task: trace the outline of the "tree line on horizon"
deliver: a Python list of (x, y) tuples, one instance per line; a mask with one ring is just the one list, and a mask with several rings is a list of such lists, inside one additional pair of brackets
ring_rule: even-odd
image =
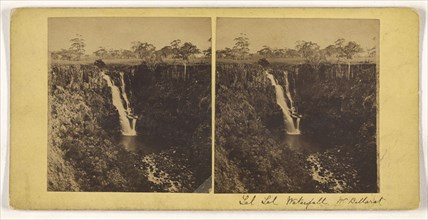
[[(93, 52), (93, 56), (99, 59), (139, 59), (145, 62), (150, 63), (157, 62), (155, 63), (163, 62), (163, 59), (171, 59), (175, 62), (180, 60), (184, 63), (188, 63), (190, 58), (201, 53), (207, 58), (211, 57), (211, 46), (206, 50), (201, 51), (197, 46), (190, 42), (182, 42), (179, 38), (170, 42), (170, 45), (165, 46), (158, 50), (153, 44), (147, 42), (135, 41), (131, 43), (130, 49), (118, 49), (108, 48), (100, 46), (97, 50)], [(76, 37), (71, 39), (69, 48), (51, 52), (51, 58), (55, 60), (63, 60), (78, 61), (87, 59), (91, 56), (85, 52), (86, 45), (85, 40), (81, 35), (76, 35)], [(211, 43), (211, 38), (207, 40)]]
[(327, 60), (334, 60), (333, 63), (338, 64), (338, 67), (342, 73), (341, 64), (347, 64), (348, 68), (346, 75), (349, 79), (351, 76), (351, 62), (355, 57), (355, 56), (366, 52), (368, 57), (376, 57), (376, 47), (364, 49), (361, 45), (354, 41), (347, 41), (342, 38), (337, 39), (334, 43), (322, 49), (316, 42), (302, 40), (296, 41), (295, 48), (272, 48), (266, 45), (265, 45), (255, 53), (250, 53), (250, 40), (244, 33), (240, 33), (240, 35), (234, 39), (235, 45), (231, 48), (227, 47), (221, 50), (216, 50), (216, 57), (219, 58), (237, 60), (244, 60), (256, 57), (262, 58), (258, 62), (267, 63), (269, 62), (265, 59), (272, 58), (294, 58), (301, 59), (312, 67), (316, 74), (319, 70), (322, 63), (331, 63), (333, 62)]
[(341, 62), (352, 59), (358, 54), (365, 52), (367, 52), (367, 57), (376, 57), (376, 47), (364, 49), (359, 44), (354, 41), (347, 41), (341, 37), (333, 43), (322, 49), (316, 42), (300, 40), (296, 42), (295, 48), (272, 48), (269, 46), (265, 45), (255, 53), (251, 53), (249, 48), (250, 42), (249, 38), (242, 32), (238, 37), (234, 38), (235, 45), (231, 48), (227, 47), (216, 51), (216, 58), (234, 59), (236, 60), (243, 59), (247, 59), (251, 57), (257, 56), (265, 58), (302, 58), (307, 60), (308, 62), (313, 63), (319, 61), (326, 61), (327, 58), (337, 58), (337, 62)]

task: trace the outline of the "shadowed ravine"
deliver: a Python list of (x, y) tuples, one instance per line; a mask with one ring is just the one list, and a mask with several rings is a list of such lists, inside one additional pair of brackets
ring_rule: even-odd
[(352, 77), (343, 78), (338, 65), (322, 64), (317, 73), (310, 65), (273, 64), (268, 67), (255, 64), (238, 64), (218, 63), (216, 79), (216, 139), (215, 192), (254, 193), (321, 193), (338, 193), (377, 192), (376, 141), (376, 65), (360, 64), (351, 66)]
[(48, 191), (102, 191), (145, 192), (195, 192), (211, 175), (211, 114), (210, 65), (188, 65), (186, 78), (182, 73), (183, 67), (172, 65), (160, 65), (153, 70), (144, 65), (132, 65), (111, 64), (104, 67), (97, 67), (93, 65), (65, 64), (52, 64), (49, 76), (49, 92), (50, 114), (49, 124)]

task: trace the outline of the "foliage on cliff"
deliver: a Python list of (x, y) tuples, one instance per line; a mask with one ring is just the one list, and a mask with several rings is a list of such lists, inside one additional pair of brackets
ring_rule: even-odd
[[(136, 103), (136, 114), (143, 116), (138, 133), (145, 133), (149, 135), (159, 135), (168, 140), (171, 145), (163, 152), (157, 154), (141, 155), (126, 150), (120, 143), (120, 128), (117, 111), (111, 102), (111, 92), (105, 81), (100, 74), (100, 70), (91, 65), (52, 65), (49, 75), (49, 104), (50, 108), (49, 129), (48, 174), (48, 190), (53, 191), (170, 191), (193, 192), (211, 173), (211, 155), (210, 90), (206, 83), (194, 86), (199, 89), (196, 94), (191, 91), (180, 92), (188, 85), (177, 87), (168, 82), (172, 78), (158, 78), (165, 71), (146, 73), (135, 71), (136, 67), (122, 65), (108, 66), (108, 71), (113, 74), (118, 71), (124, 71), (127, 79), (132, 81), (141, 80), (136, 77), (146, 74), (154, 80), (142, 87), (134, 82), (135, 88), (128, 88), (128, 94), (134, 93), (132, 102)], [(169, 123), (168, 119), (176, 110), (180, 110), (187, 113), (176, 123)], [(178, 95), (188, 99), (192, 99), (192, 103), (180, 102), (171, 107), (166, 106), (169, 99), (176, 99)], [(146, 94), (152, 91), (149, 87), (164, 88), (157, 93)], [(181, 127), (181, 122), (185, 121), (186, 116), (190, 125)], [(158, 181), (169, 172), (168, 181)], [(149, 104), (143, 104), (147, 99), (151, 97), (154, 101)], [(189, 80), (188, 84), (198, 84), (193, 80)], [(145, 93), (145, 98), (141, 98), (139, 92)], [(196, 110), (191, 110), (196, 106), (200, 107)], [(207, 97), (203, 101), (201, 96)], [(210, 78), (209, 73), (206, 78)]]
[(273, 133), (277, 130), (281, 130), (282, 115), (275, 101), (275, 94), (273, 89), (259, 67), (250, 65), (231, 65), (217, 65), (216, 112), (216, 161), (215, 166), (216, 192), (304, 192), (311, 191), (314, 183), (306, 170), (307, 165), (304, 155), (289, 150), (286, 145), (280, 143)]
[(211, 69), (210, 65), (196, 65), (188, 66), (186, 72), (183, 71), (183, 66), (162, 65), (153, 70), (148, 69), (146, 66), (142, 65), (136, 68), (133, 75), (130, 75), (131, 88), (132, 92), (131, 101), (135, 106), (135, 111), (141, 116), (137, 123), (138, 132), (147, 135), (161, 137), (167, 142), (174, 146), (174, 150), (185, 155), (184, 161), (180, 162), (187, 164), (189, 168), (196, 178), (195, 182), (200, 184), (211, 175), (211, 82)]
[[(343, 77), (344, 68), (334, 65), (322, 64), (317, 72), (309, 65), (296, 65), (276, 64), (268, 66), (280, 85), (285, 85), (284, 70), (289, 72), (290, 89), (299, 112), (303, 115), (301, 129), (304, 134), (313, 137), (323, 149), (317, 153), (299, 153), (290, 151), (286, 145), (279, 140), (284, 131), (281, 112), (276, 104), (274, 90), (264, 75), (261, 67), (257, 65), (231, 64), (217, 64), (216, 111), (216, 192), (377, 192), (376, 133), (376, 71), (374, 65), (355, 65), (351, 67), (352, 78)], [(312, 173), (315, 168), (321, 175), (328, 176), (319, 181)], [(330, 176), (327, 175), (326, 170), (333, 172)], [(316, 158), (315, 163), (309, 158)]]
[(310, 69), (303, 67), (300, 72), (297, 82), (298, 92), (301, 101), (299, 105), (305, 121), (309, 121), (309, 123), (302, 123), (302, 130), (314, 137), (322, 143), (333, 149), (331, 149), (321, 155), (326, 166), (339, 170), (343, 173), (347, 172), (346, 168), (339, 168), (328, 160), (328, 156), (334, 155), (344, 163), (349, 164), (357, 171), (357, 176), (358, 184), (353, 188), (353, 192), (377, 192), (377, 172), (376, 127), (377, 101), (376, 84), (376, 65), (361, 64), (351, 66), (351, 74), (354, 78), (348, 79), (345, 77), (336, 77), (343, 75), (336, 73), (344, 69), (335, 65), (327, 65), (322, 68), (324, 73), (320, 78), (316, 79), (310, 77)]

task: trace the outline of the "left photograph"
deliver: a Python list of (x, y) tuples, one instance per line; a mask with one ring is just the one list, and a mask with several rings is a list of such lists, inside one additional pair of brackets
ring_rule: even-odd
[(212, 191), (211, 89), (211, 18), (194, 18), (134, 17), (130, 18), (112, 17), (75, 17), (71, 18), (48, 18), (48, 51), (49, 57), (48, 90), (48, 116), (47, 191), (154, 192), (208, 193)]

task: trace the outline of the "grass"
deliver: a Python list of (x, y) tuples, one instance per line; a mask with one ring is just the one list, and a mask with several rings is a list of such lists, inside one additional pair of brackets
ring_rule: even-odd
[[(130, 59), (101, 59), (107, 64), (121, 64), (134, 65), (138, 65), (142, 63), (142, 59), (132, 58)], [(71, 60), (50, 60), (50, 63), (53, 64), (92, 64), (99, 58), (86, 58), (88, 59), (78, 60), (79, 61)], [(191, 65), (203, 63), (210, 63), (212, 59), (208, 58), (192, 58), (187, 65)], [(174, 64), (174, 60), (172, 59), (163, 59), (162, 63), (169, 64)], [(183, 64), (179, 61), (175, 61), (175, 63), (180, 65)]]
[[(216, 59), (218, 63), (237, 63), (248, 64), (257, 63), (259, 59), (264, 58), (260, 56), (253, 56), (245, 59), (238, 59), (222, 58), (218, 58)], [(265, 58), (271, 63), (280, 63), (295, 64), (293, 65), (299, 64), (303, 64), (307, 62), (302, 58), (287, 58), (275, 57), (273, 58)], [(376, 62), (375, 58), (371, 57), (355, 57), (351, 62), (351, 64), (370, 63), (376, 63)], [(336, 64), (338, 60), (334, 59), (327, 59), (328, 64), (329, 63)]]

